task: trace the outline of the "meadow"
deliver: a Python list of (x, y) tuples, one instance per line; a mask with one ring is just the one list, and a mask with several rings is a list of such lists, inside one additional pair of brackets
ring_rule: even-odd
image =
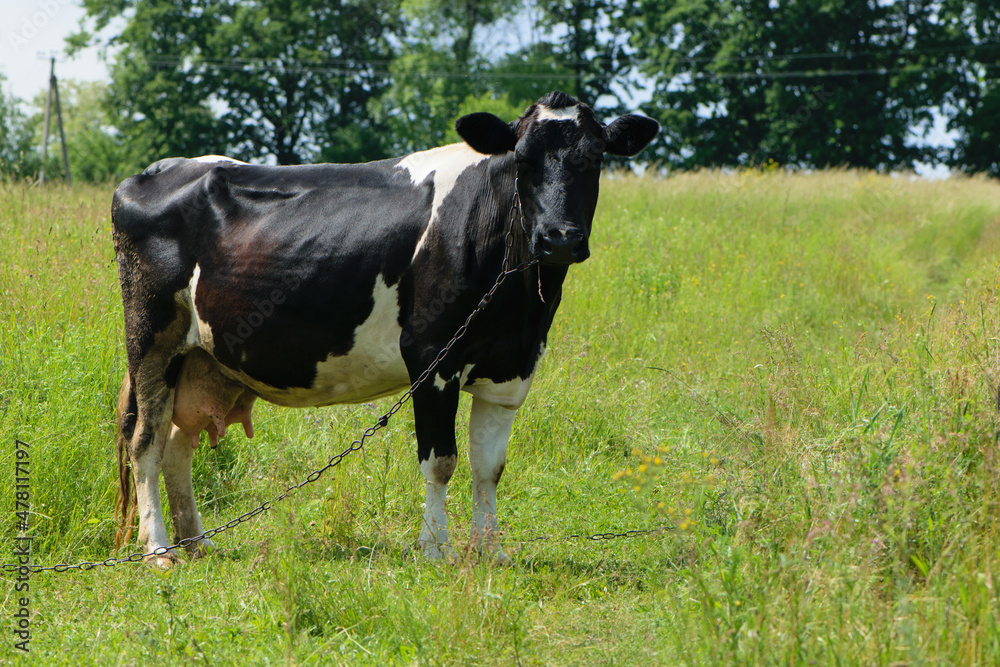
[[(976, 179), (924, 180), (849, 171), (792, 174), (768, 169), (735, 173), (702, 172), (659, 179), (614, 175), (604, 179), (589, 261), (572, 269), (542, 367), (515, 427), (497, 504), (511, 567), (482, 562), (465, 548), (471, 511), (468, 461), (462, 461), (449, 491), (456, 562), (429, 562), (414, 552), (424, 497), (409, 408), (364, 448), (272, 510), (217, 537), (218, 552), (163, 574), (135, 564), (30, 577), (31, 654), (14, 649), (15, 577), (0, 574), (0, 662), (54, 664), (635, 665), (971, 665), (1000, 663), (1000, 533), (996, 525), (1000, 463), (1000, 183)], [(112, 431), (115, 397), (124, 369), (121, 303), (110, 235), (109, 205), (114, 185), (39, 188), (11, 181), (0, 187), (0, 563), (14, 561), (16, 439), (29, 444), (32, 557), (39, 564), (94, 561), (136, 550), (114, 548), (116, 471)], [(386, 402), (300, 411), (257, 404), (253, 441), (234, 426), (215, 451), (203, 442), (195, 457), (195, 487), (207, 526), (217, 526), (277, 495), (348, 445), (388, 407)], [(631, 530), (655, 533), (598, 541), (584, 536)], [(467, 397), (458, 420), (461, 443), (468, 423)]]

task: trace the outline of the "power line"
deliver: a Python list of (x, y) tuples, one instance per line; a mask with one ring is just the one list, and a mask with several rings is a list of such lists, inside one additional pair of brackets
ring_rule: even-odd
[[(679, 76), (689, 75), (696, 79), (773, 79), (806, 78), (810, 79), (823, 78), (869, 76), (887, 76), (895, 74), (930, 72), (941, 71), (954, 71), (959, 69), (958, 65), (950, 64), (949, 65), (919, 66), (842, 70), (797, 70), (762, 72), (682, 72)], [(1000, 69), (1000, 65), (978, 65), (985, 70), (993, 70)]]
[(358, 66), (351, 68), (302, 65), (300, 61), (290, 65), (280, 65), (255, 63), (231, 63), (204, 61), (188, 61), (177, 58), (147, 59), (148, 64), (155, 66), (174, 67), (184, 64), (192, 70), (209, 69), (224, 71), (247, 71), (260, 72), (325, 74), (344, 76), (353, 76), (361, 74), (391, 78), (464, 78), (476, 77), (494, 79), (566, 80), (575, 77), (572, 72), (535, 73), (531, 72), (505, 72), (489, 71), (475, 72), (452, 70), (398, 72), (387, 69), (370, 68), (367, 63), (355, 61)]
[[(777, 62), (804, 60), (829, 59), (850, 59), (871, 56), (886, 56), (901, 57), (925, 55), (941, 53), (953, 53), (958, 57), (972, 51), (1000, 49), (1000, 41), (960, 46), (948, 46), (902, 49), (895, 50), (890, 44), (879, 50), (815, 52), (780, 54), (742, 55), (728, 56), (721, 61), (726, 62), (744, 62), (748, 61)], [(676, 62), (693, 63), (708, 63), (717, 61), (717, 56), (686, 56), (677, 58)]]

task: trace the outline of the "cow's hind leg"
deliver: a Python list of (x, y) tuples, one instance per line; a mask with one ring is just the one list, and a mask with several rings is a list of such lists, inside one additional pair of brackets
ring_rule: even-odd
[[(174, 544), (185, 538), (197, 537), (205, 532), (194, 496), (192, 481), (192, 466), (194, 449), (191, 445), (191, 436), (180, 429), (176, 425), (172, 425), (166, 442), (162, 466), (164, 485), (167, 493), (174, 533)], [(215, 548), (211, 540), (206, 538), (187, 546), (187, 551), (194, 557), (201, 557)]]
[(426, 499), (419, 544), (423, 554), (431, 558), (447, 557), (451, 553), (446, 511), (447, 487), (457, 464), (457, 448), (455, 434), (455, 420), (458, 402), (458, 378), (442, 387), (427, 384), (413, 394), (413, 405), (420, 467), (426, 483)]
[(507, 448), (516, 410), (491, 403), (478, 397), (473, 399), (470, 421), (470, 448), (469, 452), (472, 477), (473, 508), (471, 534), (471, 544), (482, 553), (491, 557), (498, 562), (507, 563), (509, 559), (499, 545), (496, 495), (497, 485), (505, 467)]
[(170, 431), (173, 395), (166, 386), (140, 397), (137, 423), (129, 447), (136, 492), (136, 499), (139, 518), (139, 539), (147, 553), (152, 553), (147, 558), (148, 563), (164, 569), (171, 567), (177, 556), (169, 552), (153, 553), (170, 545), (162, 512), (158, 485), (161, 465)]

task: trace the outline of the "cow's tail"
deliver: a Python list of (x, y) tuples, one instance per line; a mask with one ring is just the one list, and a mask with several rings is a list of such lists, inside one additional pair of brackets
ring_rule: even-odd
[(119, 480), (115, 511), (119, 523), (116, 533), (116, 549), (131, 541), (137, 505), (135, 488), (132, 483), (132, 474), (129, 463), (128, 443), (130, 439), (126, 435), (126, 431), (134, 431), (136, 416), (136, 398), (131, 385), (130, 375), (127, 371), (123, 379), (117, 402), (115, 428)]

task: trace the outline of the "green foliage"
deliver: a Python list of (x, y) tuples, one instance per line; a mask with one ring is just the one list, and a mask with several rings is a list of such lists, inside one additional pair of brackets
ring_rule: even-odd
[(935, 111), (952, 112), (947, 106), (965, 98), (969, 79), (976, 76), (972, 61), (955, 62), (954, 54), (969, 49), (972, 38), (963, 15), (971, 3), (876, 3), (863, 0), (802, 0), (780, 4), (743, 0), (715, 3), (650, 0), (638, 4), (628, 22), (643, 71), (655, 81), (655, 111), (667, 129), (657, 151), (663, 159), (680, 167), (758, 165), (774, 160), (780, 164), (808, 167), (849, 166), (877, 169), (911, 168), (918, 161), (936, 161), (941, 157), (911, 140), (929, 131)]
[(0, 176), (12, 177), (22, 177), (33, 173), (37, 170), (31, 150), (31, 134), (26, 115), (18, 108), (19, 100), (5, 91), (5, 77), (0, 73)]
[(554, 34), (565, 32), (560, 38), (547, 40), (527, 48), (530, 54), (536, 46), (551, 52), (552, 58), (572, 74), (571, 85), (563, 89), (596, 109), (602, 95), (616, 95), (612, 85), (631, 69), (625, 49), (628, 37), (627, 33), (608, 32), (608, 28), (630, 4), (614, 0), (538, 0), (536, 6), (542, 15), (540, 23)]
[[(667, 179), (605, 178), (588, 262), (572, 268), (542, 366), (515, 426), (499, 501), (504, 546), (516, 564), (499, 569), (467, 552), (471, 482), (467, 463), (458, 465), (449, 506), (457, 563), (426, 562), (414, 554), (425, 486), (415, 462), (412, 417), (405, 409), (362, 451), (259, 518), (218, 536), (219, 552), (164, 575), (133, 566), (31, 576), (32, 654), (52, 664), (160, 663), (435, 664), (995, 664), (1000, 656), (996, 578), (1000, 571), (998, 415), (1000, 296), (998, 185), (982, 178), (931, 182), (845, 171), (804, 175), (768, 168), (678, 175)], [(111, 420), (124, 363), (120, 298), (108, 227), (109, 185), (35, 188), (8, 181), (0, 189), (0, 295), (5, 305), (0, 335), (0, 495), (6, 537), (13, 536), (13, 438), (30, 442), (33, 552), (36, 563), (102, 560), (113, 552), (114, 459)], [(202, 446), (195, 454), (196, 493), (208, 526), (218, 526), (301, 480), (378, 418), (388, 402), (297, 411), (258, 404), (253, 442), (233, 428), (215, 451)], [(528, 538), (658, 528), (657, 535), (605, 541)], [(0, 540), (0, 562), (10, 562), (13, 541)], [(468, 425), (468, 400), (460, 407), (460, 438)], [(18, 603), (7, 595), (0, 610), (9, 619)], [(19, 660), (8, 642), (0, 660)]]
[[(74, 49), (95, 41), (117, 47), (106, 105), (134, 171), (165, 155), (229, 154), (239, 158), (290, 163), (316, 160), (354, 162), (429, 148), (454, 139), (453, 122), (465, 110), (484, 110), (473, 105), (480, 102), (512, 119), (547, 91), (564, 88), (601, 107), (615, 82), (622, 83), (631, 65), (623, 55), (624, 36), (606, 30), (622, 8), (608, 1), (541, 2), (527, 10), (523, 0), (480, 0), (465, 3), (385, 0), (377, 3), (317, 3), (311, 0), (174, 2), (126, 0), (85, 0), (91, 28), (70, 38)], [(515, 32), (527, 12), (538, 19), (528, 44), (497, 36)]]
[[(236, 154), (248, 158), (266, 154), (273, 155), (279, 164), (294, 164), (310, 160), (315, 153), (309, 142), (318, 140), (339, 150), (348, 161), (360, 161), (364, 154), (348, 154), (346, 147), (369, 148), (378, 144), (378, 128), (372, 125), (367, 112), (368, 101), (377, 97), (389, 82), (372, 68), (389, 58), (394, 1), (328, 4), (295, 0), (273, 0), (249, 2), (225, 0), (214, 4), (205, 29), (208, 34), (196, 60), (204, 73), (203, 92), (212, 94), (227, 107), (221, 118), (229, 142)], [(317, 63), (321, 66), (302, 67), (300, 63)]]
[(514, 4), (508, 0), (485, 0), (463, 3), (441, 2), (433, 0), (403, 3), (403, 14), (407, 28), (401, 51), (389, 66), (393, 84), (372, 106), (376, 118), (386, 126), (393, 137), (397, 152), (403, 153), (435, 147), (454, 137), (453, 122), (461, 115), (458, 110), (465, 100), (501, 97), (488, 95), (494, 89), (489, 80), (490, 63), (482, 53), (484, 48), (477, 40), (477, 31), (498, 20)]
[[(245, 159), (277, 162), (370, 160), (432, 147), (454, 138), (452, 122), (475, 101), (519, 112), (547, 91), (562, 89), (591, 104), (603, 120), (626, 111), (624, 97), (651, 98), (642, 106), (664, 126), (653, 151), (657, 162), (679, 168), (779, 165), (803, 168), (846, 166), (888, 171), (923, 164), (944, 165), (970, 173), (1000, 174), (998, 145), (1000, 94), (994, 75), (1000, 63), (995, 39), (1000, 21), (994, 2), (975, 0), (918, 3), (806, 0), (778, 4), (749, 0), (709, 3), (698, 0), (480, 0), (458, 3), (435, 0), (382, 0), (372, 3), (318, 3), (313, 0), (195, 1), (85, 0), (91, 28), (70, 39), (74, 48), (96, 41), (118, 47), (106, 106), (132, 172), (163, 156), (226, 153)], [(927, 145), (942, 118), (956, 140), (953, 148)]]
[(1000, 29), (1000, 13), (995, 3), (988, 0), (971, 0), (957, 5), (945, 5), (949, 20), (959, 25), (956, 30), (960, 36), (956, 41), (959, 47), (953, 50), (961, 56), (963, 64), (969, 69), (961, 85), (949, 92), (945, 102), (953, 111), (949, 116), (949, 128), (958, 134), (955, 146), (945, 157), (947, 163), (968, 172), (980, 172), (995, 176), (1000, 175), (1000, 144), (997, 139), (1000, 134), (1000, 90), (995, 73), (1000, 64), (1000, 51), (997, 47), (995, 37)]
[[(111, 84), (106, 101), (107, 111), (134, 158), (130, 171), (134, 173), (143, 170), (151, 161), (170, 156), (191, 156), (226, 152), (228, 142), (220, 122), (210, 107), (211, 91), (205, 89), (201, 77), (193, 76), (188, 61), (204, 38), (193, 15), (202, 11), (202, 2), (167, 3), (126, 0), (87, 0), (84, 4), (89, 16), (95, 17), (97, 30), (107, 27), (125, 11), (129, 16), (117, 34), (106, 41), (119, 49), (111, 68)], [(71, 43), (82, 44), (89, 40), (89, 35), (81, 34), (71, 39)]]
[[(366, 125), (368, 101), (380, 93), (387, 80), (372, 67), (389, 57), (394, 3), (322, 3), (286, 0), (187, 2), (118, 2), (114, 0), (89, 0), (84, 4), (99, 29), (128, 8), (128, 18), (120, 32), (107, 40), (119, 48), (112, 71), (113, 83), (108, 103), (127, 142), (148, 160), (171, 155), (230, 154), (245, 158), (273, 159), (282, 164), (306, 161), (317, 155), (316, 141), (327, 143), (349, 158), (348, 147), (379, 150), (375, 127)], [(88, 42), (87, 34), (74, 37), (76, 45)]]

